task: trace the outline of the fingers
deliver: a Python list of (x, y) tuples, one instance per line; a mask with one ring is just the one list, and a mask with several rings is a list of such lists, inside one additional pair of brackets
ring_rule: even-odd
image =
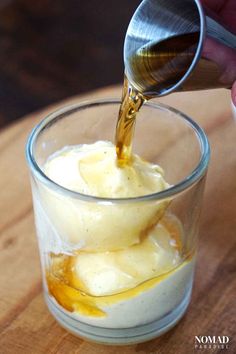
[(228, 0), (201, 0), (202, 4), (208, 7), (212, 10), (217, 13), (221, 11), (222, 7), (224, 6), (227, 1)]
[(236, 1), (234, 0), (228, 0), (227, 2), (220, 12), (219, 16), (223, 21), (224, 23), (228, 25), (230, 30), (235, 33), (236, 33)]
[(206, 38), (203, 46), (202, 55), (204, 59), (207, 59), (216, 64), (219, 71), (219, 82), (226, 87), (231, 87), (236, 79), (236, 51), (233, 49), (225, 46), (220, 43), (216, 40), (212, 38)]
[(236, 32), (236, 20), (235, 22), (236, 14), (236, 1), (234, 0), (201, 0), (202, 5), (209, 9), (214, 13), (218, 15), (218, 19), (223, 23), (228, 26), (228, 27), (233, 33)]

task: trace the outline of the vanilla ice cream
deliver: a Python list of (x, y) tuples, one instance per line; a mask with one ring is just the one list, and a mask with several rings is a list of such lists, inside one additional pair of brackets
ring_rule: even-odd
[(57, 192), (42, 184), (34, 195), (34, 200), (37, 230), (41, 244), (45, 251), (47, 288), (51, 296), (64, 311), (68, 311), (81, 321), (86, 323), (109, 328), (122, 328), (136, 326), (153, 321), (171, 310), (181, 302), (187, 291), (191, 282), (193, 270), (193, 260), (184, 258), (182, 245), (183, 231), (182, 226), (178, 219), (166, 210), (171, 200), (149, 200), (133, 202), (129, 199), (117, 202), (111, 198), (133, 198), (159, 192), (169, 187), (159, 166), (144, 161), (138, 155), (133, 155), (130, 163), (121, 167), (117, 164), (115, 147), (111, 142), (100, 141), (89, 145), (68, 146), (52, 155), (44, 164), (44, 173), (52, 180), (65, 188), (83, 194), (107, 199), (102, 200), (81, 198), (77, 195)]
[[(151, 201), (143, 207), (143, 203), (112, 203), (113, 200), (96, 203), (92, 201), (87, 202), (55, 192), (46, 187), (41, 187), (42, 202), (46, 211), (62, 240), (78, 248), (83, 244), (83, 248), (90, 251), (107, 251), (121, 249), (139, 243), (141, 239), (163, 215), (163, 214), (170, 201)], [(50, 179), (68, 189), (84, 194), (107, 198), (128, 198), (155, 193), (166, 189), (169, 185), (164, 181), (162, 169), (158, 165), (150, 164), (134, 154), (131, 164), (121, 168), (117, 164), (116, 152), (113, 143), (100, 141), (93, 144), (70, 147), (66, 147), (49, 158), (44, 167), (44, 172)]]

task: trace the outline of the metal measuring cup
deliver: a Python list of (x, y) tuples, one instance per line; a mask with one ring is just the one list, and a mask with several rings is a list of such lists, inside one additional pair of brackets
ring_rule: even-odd
[(236, 79), (236, 35), (222, 24), (210, 10), (202, 6), (199, 0), (144, 0), (137, 9), (132, 18), (127, 31), (124, 46), (124, 53), (125, 73), (132, 86), (147, 97), (163, 96), (174, 91), (180, 91), (206, 89), (221, 87), (230, 88)]

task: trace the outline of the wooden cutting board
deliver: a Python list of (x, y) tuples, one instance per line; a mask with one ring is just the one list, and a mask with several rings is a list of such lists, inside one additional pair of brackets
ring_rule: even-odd
[[(34, 226), (29, 178), (24, 153), (26, 138), (33, 126), (49, 112), (66, 104), (94, 97), (120, 97), (121, 91), (120, 87), (108, 87), (83, 96), (75, 97), (30, 115), (24, 118), (0, 132), (0, 354), (32, 354), (51, 353), (70, 354), (74, 353), (87, 354), (147, 354), (180, 354), (199, 353), (195, 348), (195, 336), (200, 335), (220, 336), (225, 335), (230, 338), (228, 353), (236, 353), (236, 340), (235, 336), (236, 320), (236, 279), (235, 275), (236, 265), (236, 139), (236, 123), (232, 116), (229, 91), (221, 90), (174, 94), (160, 100), (181, 110), (193, 117), (206, 131), (210, 139), (212, 154), (206, 189), (201, 223), (198, 261), (192, 299), (191, 303), (186, 315), (174, 329), (161, 337), (146, 343), (123, 347), (111, 347), (89, 343), (73, 336), (60, 327), (49, 313), (43, 300), (38, 252)], [(209, 354), (218, 351), (208, 349)]]

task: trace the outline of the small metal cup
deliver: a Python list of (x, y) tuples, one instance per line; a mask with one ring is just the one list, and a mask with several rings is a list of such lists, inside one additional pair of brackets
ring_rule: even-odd
[(222, 87), (231, 88), (236, 78), (236, 35), (220, 23), (218, 18), (208, 9), (200, 4), (199, 0), (144, 0), (137, 9), (132, 18), (127, 31), (124, 46), (125, 73), (130, 83), (147, 97), (163, 96), (174, 91), (181, 91), (216, 88)]

